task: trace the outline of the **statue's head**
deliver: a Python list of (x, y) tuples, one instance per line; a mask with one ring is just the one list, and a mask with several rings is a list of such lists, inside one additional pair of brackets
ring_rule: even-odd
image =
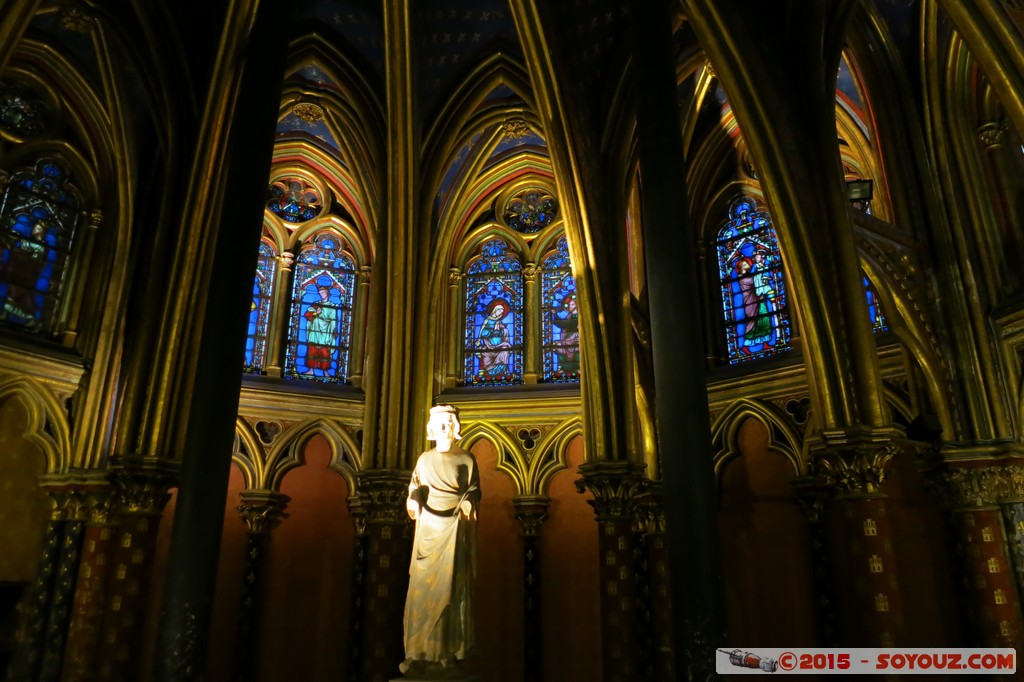
[(461, 425), (458, 416), (458, 409), (452, 405), (442, 404), (431, 407), (427, 428), (427, 436), (429, 440), (437, 441), (439, 436), (444, 437), (453, 442), (461, 439)]

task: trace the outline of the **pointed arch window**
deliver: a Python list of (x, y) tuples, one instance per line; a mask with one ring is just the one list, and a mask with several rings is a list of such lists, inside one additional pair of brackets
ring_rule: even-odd
[(466, 269), (464, 344), (463, 360), (465, 384), (478, 386), (497, 386), (523, 383), (523, 282), (522, 265), (518, 255), (504, 239), (494, 238), (483, 243), (478, 252), (469, 262)]
[(730, 205), (728, 219), (719, 230), (715, 246), (717, 255), (729, 363), (736, 364), (780, 354), (791, 350), (791, 334), (781, 255), (769, 213), (759, 209), (751, 196), (741, 196)]
[(324, 230), (316, 233), (304, 242), (296, 259), (292, 291), (291, 312), (288, 342), (285, 357), (285, 376), (315, 380), (330, 383), (345, 383), (348, 373), (352, 328), (352, 297), (355, 285), (355, 268), (353, 258), (343, 250), (344, 242), (340, 235), (332, 230)]
[(244, 372), (251, 374), (259, 374), (265, 366), (271, 316), (271, 304), (274, 292), (274, 286), (277, 270), (277, 260), (274, 246), (266, 239), (262, 239), (260, 246), (256, 272), (254, 277), (253, 294), (246, 342)]
[(15, 172), (5, 188), (0, 206), (0, 320), (36, 332), (52, 334), (57, 331), (61, 303), (71, 262), (71, 252), (80, 217), (81, 198), (75, 188), (70, 184), (68, 170), (57, 159), (45, 158), (38, 161), (34, 169)]
[(547, 254), (542, 262), (541, 284), (542, 292), (542, 348), (543, 382), (579, 382), (580, 374), (579, 324), (575, 281), (571, 273), (571, 265), (566, 237), (562, 236), (557, 241), (553, 250)]

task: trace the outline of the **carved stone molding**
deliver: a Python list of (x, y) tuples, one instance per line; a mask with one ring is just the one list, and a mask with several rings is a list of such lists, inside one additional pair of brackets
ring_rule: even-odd
[(642, 475), (645, 467), (637, 463), (624, 461), (586, 463), (578, 467), (582, 477), (574, 482), (579, 492), (590, 492), (594, 498), (588, 501), (594, 508), (598, 520), (609, 519), (631, 519), (637, 493), (642, 490), (646, 482)]
[(110, 471), (109, 475), (113, 488), (116, 511), (123, 513), (160, 515), (170, 497), (169, 489), (176, 484), (177, 474), (177, 467), (175, 463), (155, 457), (117, 457), (111, 459)]
[(899, 445), (891, 442), (834, 446), (828, 448), (819, 453), (814, 462), (815, 470), (842, 494), (880, 494), (887, 475), (887, 469), (889, 464), (899, 451)]
[(547, 515), (550, 499), (544, 496), (523, 495), (514, 497), (513, 502), (516, 518), (521, 524), (524, 536), (531, 537), (536, 537), (540, 535), (540, 528)]
[(323, 108), (317, 104), (310, 102), (303, 101), (293, 105), (292, 112), (295, 116), (308, 123), (316, 123), (324, 119), (325, 115)]
[(977, 131), (979, 141), (984, 145), (986, 149), (995, 149), (1000, 147), (1005, 137), (1005, 133), (1008, 125), (1006, 121), (994, 121), (982, 124)]
[(356, 494), (350, 497), (349, 508), (355, 519), (357, 531), (361, 536), (365, 533), (367, 524), (397, 524), (410, 521), (406, 509), (410, 472), (390, 470), (377, 470), (358, 473)]
[(60, 10), (58, 17), (61, 26), (66, 30), (79, 33), (87, 33), (91, 31), (96, 22), (96, 18), (91, 14), (84, 11), (78, 7), (72, 7), (68, 6)]
[(250, 534), (264, 534), (270, 531), (288, 515), (283, 512), (290, 498), (287, 496), (274, 491), (250, 489), (240, 492), (241, 502), (237, 508)]

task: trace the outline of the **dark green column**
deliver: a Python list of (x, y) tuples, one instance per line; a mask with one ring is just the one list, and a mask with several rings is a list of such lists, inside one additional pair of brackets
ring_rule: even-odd
[(663, 478), (666, 531), (666, 553), (673, 606), (673, 640), (681, 678), (706, 679), (714, 675), (714, 650), (725, 643), (715, 481), (706, 380), (703, 303), (698, 296), (696, 234), (688, 219), (688, 204), (668, 1), (659, 0), (635, 0), (630, 4), (631, 70), (637, 117), (637, 150), (641, 177), (643, 226), (650, 312), (658, 439)]

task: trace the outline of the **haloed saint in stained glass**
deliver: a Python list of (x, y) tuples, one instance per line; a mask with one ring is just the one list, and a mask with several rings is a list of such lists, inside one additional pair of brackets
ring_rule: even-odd
[(768, 211), (758, 210), (753, 198), (744, 196), (734, 201), (729, 208), (729, 219), (720, 230), (716, 244), (729, 360), (733, 364), (770, 356), (790, 350), (790, 328), (785, 285), (783, 280), (781, 256)]
[(262, 240), (260, 246), (256, 273), (254, 278), (253, 293), (246, 342), (243, 372), (251, 374), (260, 374), (265, 366), (271, 305), (277, 266), (274, 248), (267, 240)]
[(873, 333), (879, 333), (888, 331), (888, 326), (876, 293), (874, 287), (868, 277), (864, 276), (863, 281), (867, 302), (868, 312), (872, 325)]
[(523, 284), (521, 263), (507, 243), (500, 239), (491, 239), (482, 245), (479, 254), (472, 259), (467, 267), (466, 286), (464, 354), (465, 384), (474, 386), (518, 384), (522, 382), (522, 332)]
[(32, 331), (51, 333), (56, 331), (60, 302), (69, 265), (70, 254), (79, 216), (80, 199), (68, 180), (68, 172), (55, 159), (40, 160), (34, 170), (15, 173), (6, 188), (0, 208), (0, 319)]
[(542, 330), (543, 382), (578, 382), (580, 377), (579, 327), (576, 285), (571, 270), (567, 241), (562, 237), (557, 240), (556, 248), (543, 260), (542, 277)]
[(332, 231), (322, 231), (304, 244), (296, 260), (291, 311), (291, 320), (285, 370), (286, 376), (332, 383), (345, 383), (348, 374), (352, 321), (352, 295), (355, 285), (354, 262), (343, 250), (341, 237)]

